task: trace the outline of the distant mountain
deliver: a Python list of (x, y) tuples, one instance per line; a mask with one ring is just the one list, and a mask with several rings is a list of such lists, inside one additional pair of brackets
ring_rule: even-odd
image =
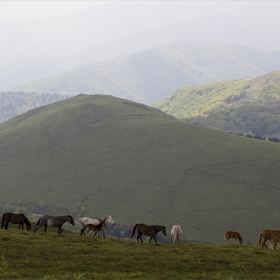
[(182, 88), (176, 91), (167, 98), (154, 104), (155, 107), (167, 113), (183, 119), (201, 124), (206, 126), (220, 128), (220, 129), (237, 133), (250, 133), (256, 135), (280, 135), (280, 71), (276, 71), (255, 78), (231, 81), (225, 81), (209, 84)]
[(105, 61), (129, 54), (181, 41), (205, 42), (213, 44), (236, 44), (243, 45), (266, 51), (280, 51), (280, 43), (278, 32), (280, 25), (278, 13), (280, 6), (278, 1), (265, 2), (261, 1), (174, 1), (117, 1), (106, 3), (66, 16), (58, 16), (25, 20), (0, 21), (0, 37), (5, 44), (0, 45), (0, 52), (4, 55), (0, 56), (0, 89), (4, 90), (10, 87), (63, 72), (85, 64)]
[(219, 46), (203, 43), (184, 42), (164, 46), (133, 54), (109, 61), (95, 64), (90, 64), (56, 75), (11, 88), (12, 91), (41, 92), (54, 92), (64, 94), (107, 94), (143, 103), (150, 104), (163, 99), (176, 90), (181, 87), (232, 79), (240, 79), (258, 76), (273, 71), (280, 69), (280, 52), (264, 52), (249, 47), (234, 45)]
[(103, 217), (110, 214), (118, 225), (133, 225), (141, 222), (149, 224), (164, 224), (169, 229), (176, 223), (182, 225), (186, 239), (201, 242), (211, 242), (224, 243), (223, 237), (225, 230), (232, 229), (240, 231), (251, 243), (255, 242), (261, 229), (278, 227), (280, 180), (279, 176), (280, 160), (280, 144), (247, 138), (181, 121), (154, 108), (127, 100), (103, 95), (81, 95), (32, 110), (0, 124), (0, 147), (1, 155), (0, 166), (1, 188), (0, 205), (6, 209), (21, 209), (38, 214), (62, 215), (70, 213), (77, 219), (82, 216)]
[(0, 122), (3, 122), (27, 111), (36, 108), (67, 98), (70, 96), (65, 96), (60, 94), (54, 93), (37, 93), (33, 92), (29, 93), (25, 92), (0, 92)]

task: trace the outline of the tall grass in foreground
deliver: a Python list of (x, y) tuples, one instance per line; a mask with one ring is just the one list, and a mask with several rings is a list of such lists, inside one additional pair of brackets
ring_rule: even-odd
[(13, 226), (6, 231), (0, 229), (0, 279), (91, 279), (98, 278), (109, 279), (131, 278), (148, 279), (178, 279), (182, 278), (203, 279), (271, 279), (280, 278), (280, 251), (275, 250), (261, 249), (251, 245), (227, 245), (180, 243), (176, 244), (166, 243), (157, 245), (145, 243), (141, 244), (131, 240), (121, 241), (117, 239), (105, 238), (94, 238), (90, 236), (82, 237), (75, 233), (65, 231), (59, 237), (56, 230), (49, 229), (46, 235), (41, 228), (37, 233), (19, 231)]

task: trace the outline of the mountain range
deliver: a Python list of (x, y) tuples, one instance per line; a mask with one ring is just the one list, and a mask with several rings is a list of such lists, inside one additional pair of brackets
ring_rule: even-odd
[(9, 91), (38, 92), (44, 92), (77, 95), (78, 94), (107, 94), (147, 104), (151, 104), (165, 98), (181, 87), (227, 80), (248, 78), (257, 76), (280, 69), (280, 52), (266, 52), (254, 49), (250, 47), (235, 45), (215, 45), (204, 43), (186, 42), (182, 42), (151, 49), (114, 59), (109, 61), (86, 65), (55, 75), (10, 88)]
[(4, 43), (0, 47), (1, 56), (0, 85), (0, 90), (6, 90), (11, 87), (67, 71), (85, 64), (107, 61), (122, 56), (177, 42), (187, 41), (204, 42), (216, 45), (235, 44), (243, 45), (265, 51), (280, 51), (278, 32), (280, 24), (278, 15), (279, 5), (277, 1), (264, 2), (230, 1), (223, 2), (207, 1), (175, 1), (150, 2), (142, 1), (118, 1), (106, 3), (66, 16), (56, 16), (23, 20), (0, 21), (0, 35)]

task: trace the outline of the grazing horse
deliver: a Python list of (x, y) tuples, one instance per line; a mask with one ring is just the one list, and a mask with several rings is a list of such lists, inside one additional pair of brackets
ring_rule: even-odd
[(135, 224), (130, 238), (134, 238), (133, 237), (137, 228), (138, 233), (137, 238), (138, 243), (140, 238), (142, 244), (143, 242), (143, 241), (141, 237), (143, 234), (149, 236), (150, 236), (149, 244), (151, 241), (153, 237), (157, 245), (156, 235), (160, 230), (166, 237), (166, 228), (165, 226), (151, 225), (147, 225), (140, 223), (142, 224)]
[[(93, 237), (95, 237), (98, 232), (99, 237), (101, 236), (99, 235), (100, 231), (104, 228), (107, 228), (106, 224), (103, 220), (102, 222), (99, 223), (101, 224), (96, 225), (88, 224), (86, 227), (86, 231), (87, 235), (90, 231), (94, 231), (95, 233)], [(104, 237), (105, 239), (105, 236)]]
[(31, 225), (29, 221), (25, 215), (20, 213), (21, 214), (15, 214), (8, 212), (9, 213), (4, 213), (2, 216), (2, 223), (1, 228), (3, 228), (5, 223), (5, 230), (9, 229), (8, 228), (9, 222), (10, 222), (13, 224), (19, 224), (19, 229), (20, 231), (20, 226), (24, 231), (23, 224), (26, 224), (26, 229), (29, 231), (31, 229)]
[(265, 230), (261, 231), (258, 242), (257, 242), (256, 246), (260, 246), (261, 242), (262, 238), (263, 240), (262, 245), (262, 249), (264, 246), (267, 248), (266, 244), (265, 244), (267, 240), (271, 240), (274, 236), (280, 236), (280, 230)]
[(234, 238), (234, 245), (237, 241), (238, 238), (240, 244), (244, 243), (243, 242), (243, 240), (240, 233), (235, 231), (227, 231), (224, 236), (224, 238), (226, 242), (227, 245), (227, 241), (231, 238)]
[[(81, 230), (81, 236), (86, 234), (83, 232), (86, 230), (86, 226), (89, 224), (96, 225), (100, 224), (102, 222), (109, 223), (115, 225), (115, 223), (111, 216), (109, 214), (106, 218), (94, 219), (87, 217), (80, 218), (79, 220), (83, 227)], [(103, 230), (103, 229), (101, 229), (102, 232), (105, 239), (105, 234)]]
[(58, 234), (63, 233), (62, 226), (65, 222), (71, 223), (72, 225), (76, 225), (75, 224), (73, 217), (71, 215), (63, 216), (55, 216), (43, 215), (38, 221), (35, 227), (34, 234), (37, 230), (37, 229), (44, 225), (44, 230), (47, 234), (47, 226), (52, 227), (58, 227)]
[(173, 242), (174, 243), (181, 241), (179, 240), (181, 235), (182, 235), (182, 231), (180, 226), (178, 225), (174, 225), (171, 231), (171, 235), (175, 236), (174, 237)]

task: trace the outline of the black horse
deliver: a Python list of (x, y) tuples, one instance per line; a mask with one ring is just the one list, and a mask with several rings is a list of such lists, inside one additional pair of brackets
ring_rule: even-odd
[(44, 230), (47, 234), (47, 226), (54, 227), (58, 227), (58, 234), (63, 233), (62, 226), (65, 222), (71, 223), (72, 225), (76, 225), (75, 224), (73, 217), (71, 215), (63, 216), (55, 216), (43, 215), (38, 221), (35, 227), (34, 232), (36, 232), (38, 228), (44, 225)]
[(19, 229), (20, 231), (20, 226), (24, 231), (23, 224), (26, 224), (26, 229), (29, 230), (31, 229), (31, 225), (29, 221), (25, 215), (20, 213), (21, 214), (16, 214), (8, 212), (9, 213), (4, 213), (2, 216), (2, 221), (1, 228), (3, 228), (5, 224), (5, 230), (9, 229), (8, 228), (9, 222), (10, 222), (13, 224), (19, 224)]
[(136, 224), (133, 229), (132, 234), (130, 238), (134, 238), (133, 237), (137, 228), (138, 233), (137, 238), (138, 243), (140, 238), (142, 244), (143, 242), (143, 241), (141, 237), (143, 234), (149, 236), (151, 236), (149, 242), (150, 243), (153, 237), (157, 245), (156, 235), (160, 230), (166, 237), (166, 228), (165, 226), (151, 225), (140, 224)]

